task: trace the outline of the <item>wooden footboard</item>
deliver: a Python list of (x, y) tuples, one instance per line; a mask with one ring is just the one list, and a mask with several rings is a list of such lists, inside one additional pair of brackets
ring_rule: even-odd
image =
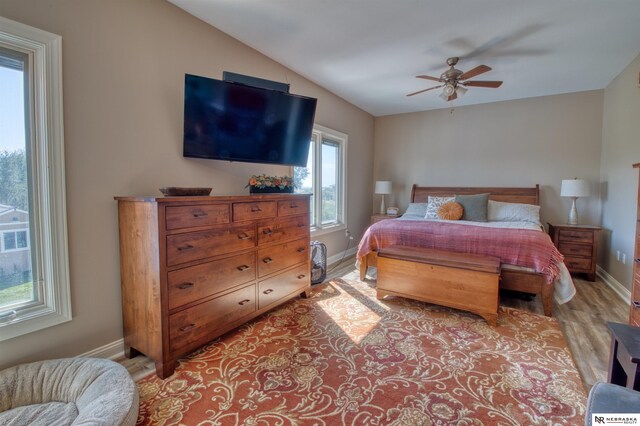
[[(500, 288), (534, 294), (538, 295), (541, 299), (543, 306), (544, 315), (551, 317), (553, 304), (553, 285), (548, 284), (544, 275), (532, 272), (503, 269), (501, 273)], [(364, 280), (369, 266), (373, 267), (377, 266), (377, 252), (372, 252), (360, 259), (359, 272), (360, 270), (360, 279)]]

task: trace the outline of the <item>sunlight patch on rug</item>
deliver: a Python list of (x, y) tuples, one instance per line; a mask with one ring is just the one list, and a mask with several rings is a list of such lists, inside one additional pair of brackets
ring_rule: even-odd
[(583, 424), (586, 394), (556, 319), (509, 308), (500, 308), (497, 327), (489, 326), (483, 319), (473, 314), (401, 298), (375, 299), (375, 290), (365, 282), (336, 279), (315, 289), (311, 298), (294, 300), (218, 339), (180, 362), (175, 374), (164, 381), (153, 375), (139, 381), (141, 403), (138, 424), (172, 425), (179, 424), (233, 425), (383, 425), (462, 424), (466, 425)]

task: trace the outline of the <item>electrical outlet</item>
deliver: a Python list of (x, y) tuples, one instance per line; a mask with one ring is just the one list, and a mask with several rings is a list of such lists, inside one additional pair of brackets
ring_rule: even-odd
[(621, 257), (622, 259), (622, 263), (625, 264), (626, 264), (626, 254), (624, 253), (623, 252)]
[(351, 236), (351, 232), (347, 229), (345, 231), (345, 237), (349, 239), (349, 240), (353, 240), (354, 239), (352, 235)]
[(618, 249), (616, 252), (616, 260), (619, 261), (620, 261), (620, 252)]

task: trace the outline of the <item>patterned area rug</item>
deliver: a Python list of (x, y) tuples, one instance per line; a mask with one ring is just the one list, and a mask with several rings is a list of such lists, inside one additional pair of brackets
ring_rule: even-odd
[(491, 327), (477, 315), (400, 298), (375, 299), (375, 290), (366, 283), (336, 279), (315, 289), (311, 299), (293, 301), (226, 335), (180, 362), (175, 374), (164, 381), (153, 375), (139, 381), (141, 402), (139, 425), (445, 425), (536, 425), (583, 424), (586, 394), (556, 319), (507, 308), (501, 308), (497, 327)]

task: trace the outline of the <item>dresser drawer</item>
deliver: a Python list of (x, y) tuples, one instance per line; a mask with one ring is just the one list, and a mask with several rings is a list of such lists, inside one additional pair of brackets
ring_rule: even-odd
[(232, 207), (233, 209), (233, 221), (236, 222), (267, 218), (271, 218), (276, 217), (277, 208), (275, 201), (264, 201), (261, 202), (233, 203)]
[(592, 246), (590, 245), (579, 244), (560, 242), (558, 249), (563, 255), (573, 257), (573, 256), (580, 257), (585, 257), (592, 258)]
[(305, 215), (273, 220), (263, 221), (258, 224), (258, 245), (262, 245), (284, 241), (293, 239), (308, 235), (309, 231), (309, 215), (305, 213)]
[(581, 258), (577, 257), (565, 256), (564, 262), (568, 269), (572, 272), (591, 272), (592, 268), (591, 258)]
[(562, 229), (558, 231), (558, 240), (561, 242), (573, 242), (578, 243), (593, 244), (594, 232), (586, 230), (576, 230)]
[(171, 352), (183, 352), (200, 346), (208, 340), (208, 336), (215, 334), (215, 331), (256, 311), (255, 283), (220, 297), (216, 298), (169, 316), (169, 326), (170, 348)]
[(309, 243), (307, 238), (301, 239), (279, 245), (258, 250), (258, 276), (262, 277), (302, 262), (307, 262), (309, 258)]
[(309, 210), (310, 204), (309, 200), (305, 198), (304, 200), (299, 200), (295, 199), (278, 201), (277, 206), (278, 216), (288, 216), (302, 214), (309, 214)]
[(202, 226), (208, 226), (230, 222), (230, 208), (229, 204), (215, 204), (213, 205), (199, 205), (187, 206), (167, 207), (165, 211), (166, 213), (166, 229), (170, 230)]
[(168, 236), (166, 248), (167, 256), (167, 265), (172, 266), (187, 262), (254, 247), (256, 243), (256, 227), (254, 223), (247, 224), (239, 224), (221, 227), (220, 226), (210, 230), (172, 235)]
[(255, 253), (251, 252), (223, 259), (212, 261), (204, 264), (173, 271), (168, 273), (168, 293), (169, 309), (172, 310), (183, 305), (231, 288), (238, 285), (254, 280), (256, 276)]
[(310, 286), (310, 280), (309, 276), (308, 265), (304, 264), (269, 279), (259, 282), (259, 291), (258, 295), (259, 305), (259, 310), (296, 291), (302, 291)]

